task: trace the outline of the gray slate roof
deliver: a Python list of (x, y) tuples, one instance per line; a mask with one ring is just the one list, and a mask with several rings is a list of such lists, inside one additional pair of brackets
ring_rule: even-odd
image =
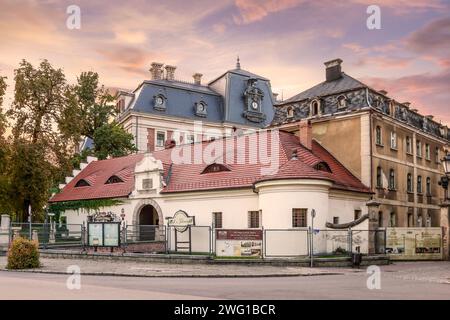
[(282, 104), (293, 102), (300, 101), (320, 96), (324, 96), (337, 93), (356, 89), (358, 88), (367, 87), (366, 85), (352, 77), (342, 72), (342, 78), (329, 82), (325, 81), (292, 97), (288, 99), (283, 101)]

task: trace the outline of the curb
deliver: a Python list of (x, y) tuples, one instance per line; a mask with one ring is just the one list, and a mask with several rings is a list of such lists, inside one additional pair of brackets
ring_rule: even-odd
[[(344, 273), (333, 272), (327, 273), (317, 273), (303, 274), (299, 273), (287, 274), (263, 274), (259, 275), (237, 274), (192, 274), (174, 275), (170, 274), (162, 275), (148, 275), (119, 273), (103, 272), (81, 272), (80, 275), (87, 276), (107, 276), (122, 277), (145, 278), (257, 278), (280, 277), (301, 277), (316, 276), (339, 275), (343, 275)], [(58, 271), (36, 270), (16, 270), (0, 269), (0, 272), (19, 273), (53, 274), (62, 275), (71, 275), (70, 273)]]

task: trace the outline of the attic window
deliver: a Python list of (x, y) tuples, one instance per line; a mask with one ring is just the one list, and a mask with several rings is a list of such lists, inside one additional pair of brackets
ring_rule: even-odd
[(294, 116), (294, 111), (293, 107), (289, 107), (287, 110), (287, 118), (293, 118)]
[(111, 184), (120, 183), (124, 182), (124, 181), (115, 175), (111, 176), (105, 183), (106, 184)]
[(331, 173), (332, 172), (330, 168), (326, 162), (321, 162), (317, 164), (314, 168), (317, 170)]
[(203, 170), (202, 174), (219, 172), (228, 171), (230, 171), (231, 170), (224, 165), (222, 164), (214, 163), (209, 165)]
[(195, 103), (195, 113), (197, 116), (206, 117), (207, 115), (207, 106), (206, 102), (202, 101), (200, 101)]
[(157, 110), (162, 111), (166, 110), (166, 102), (167, 98), (162, 94), (157, 94), (159, 95), (154, 96), (153, 105), (154, 109)]
[(87, 187), (91, 185), (86, 181), (87, 180), (82, 179), (80, 180), (75, 184), (75, 188), (82, 187)]
[(346, 108), (347, 104), (347, 100), (345, 96), (344, 95), (340, 95), (337, 99), (338, 103), (338, 109), (342, 109)]
[(320, 104), (321, 106), (320, 100), (316, 99), (314, 99), (311, 103), (310, 108), (311, 106), (311, 108), (310, 112), (311, 116), (315, 116), (320, 115)]

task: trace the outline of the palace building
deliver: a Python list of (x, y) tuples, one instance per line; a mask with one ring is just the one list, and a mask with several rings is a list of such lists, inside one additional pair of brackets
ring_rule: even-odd
[[(166, 141), (173, 140), (178, 144), (189, 143), (217, 138), (230, 135), (237, 130), (264, 128), (270, 124), (274, 115), (273, 105), (275, 101), (269, 80), (263, 77), (242, 69), (238, 58), (235, 68), (226, 72), (206, 84), (202, 82), (202, 74), (194, 73), (192, 81), (182, 81), (177, 79), (175, 73), (177, 67), (154, 62), (150, 69), (151, 79), (143, 81), (133, 92), (120, 91), (117, 100), (117, 107), (119, 111), (118, 121), (129, 132), (133, 134), (135, 143), (140, 152), (148, 152), (164, 149)], [(202, 128), (194, 128), (196, 122), (201, 122)]]
[[(97, 199), (117, 199), (122, 203), (101, 209), (119, 216), (123, 211), (125, 223), (135, 226), (146, 225), (164, 226), (168, 218), (173, 217), (177, 211), (182, 210), (195, 219), (195, 225), (231, 229), (276, 228), (305, 230), (312, 225), (311, 212), (315, 209), (314, 227), (325, 229), (329, 223), (339, 224), (359, 221), (361, 230), (368, 230), (368, 203), (372, 195), (370, 190), (364, 185), (321, 145), (312, 139), (311, 126), (304, 124), (299, 137), (291, 133), (275, 130), (265, 130), (249, 134), (235, 135), (230, 137), (169, 147), (152, 153), (139, 153), (123, 157), (98, 161), (89, 157), (89, 163), (82, 164), (82, 171), (74, 171), (74, 177), (67, 178), (67, 184), (61, 186), (61, 192), (50, 198), (50, 203)], [(68, 224), (80, 224), (87, 221), (92, 212), (81, 210), (70, 210), (63, 212)]]
[(381, 204), (376, 219), (379, 227), (393, 226), (404, 227), (440, 226), (440, 203), (443, 198), (443, 190), (438, 184), (443, 173), (441, 160), (448, 151), (450, 132), (447, 127), (433, 120), (433, 115), (423, 116), (407, 102), (398, 102), (384, 90), (377, 91), (341, 71), (342, 60), (336, 59), (325, 63), (325, 81), (311, 88), (275, 105), (275, 115), (271, 126), (294, 133), (299, 133), (299, 121), (306, 119), (312, 124), (312, 135), (315, 140), (341, 162), (345, 167), (374, 193), (374, 199)]

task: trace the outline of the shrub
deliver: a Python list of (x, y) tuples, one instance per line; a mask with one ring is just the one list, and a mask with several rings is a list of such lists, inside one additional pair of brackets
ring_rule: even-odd
[(339, 247), (335, 250), (334, 254), (347, 254), (347, 250), (343, 249), (345, 248)]
[(35, 241), (31, 241), (21, 237), (17, 237), (13, 242), (8, 252), (8, 256), (7, 269), (21, 269), (36, 268), (40, 267), (39, 256), (38, 243)]

